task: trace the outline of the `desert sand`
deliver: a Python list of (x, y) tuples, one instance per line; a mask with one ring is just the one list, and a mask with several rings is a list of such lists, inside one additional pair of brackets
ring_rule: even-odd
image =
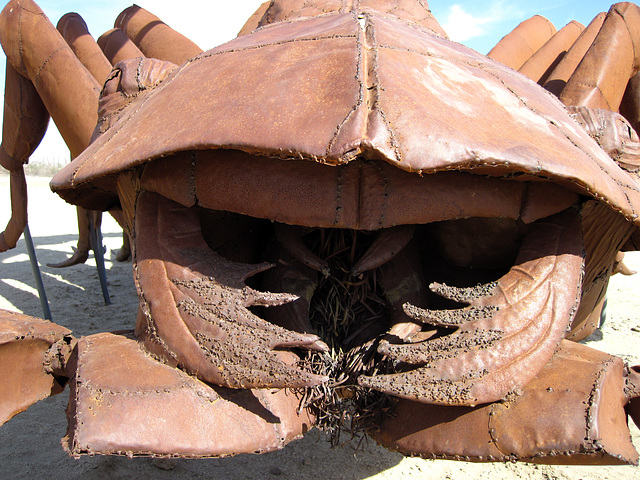
[[(60, 439), (65, 433), (68, 390), (61, 394), (38, 403), (0, 427), (0, 478), (99, 479), (139, 478), (170, 479), (204, 478), (227, 479), (279, 478), (286, 479), (392, 479), (404, 478), (427, 479), (640, 479), (640, 467), (541, 466), (526, 464), (476, 464), (461, 462), (407, 458), (379, 447), (373, 441), (348, 442), (332, 449), (325, 435), (314, 430), (281, 451), (263, 455), (242, 455), (230, 458), (202, 460), (178, 460), (95, 456), (75, 459), (66, 456), (60, 445)], [(121, 244), (121, 232), (113, 220), (105, 215), (103, 226), (109, 292), (112, 304), (105, 306), (93, 257), (86, 264), (60, 270), (47, 267), (45, 263), (62, 261), (69, 255), (77, 237), (75, 209), (50, 192), (47, 178), (33, 177), (27, 179), (29, 187), (29, 223), (54, 321), (73, 330), (75, 336), (133, 328), (137, 306), (137, 299), (131, 273), (131, 263), (114, 262), (115, 252)], [(586, 340), (588, 345), (620, 356), (630, 364), (640, 364), (640, 274), (629, 277), (618, 275), (612, 279), (608, 296), (607, 320), (602, 330)], [(0, 255), (0, 307), (39, 317), (42, 313), (23, 238), (15, 249)], [(0, 210), (0, 228), (4, 228), (10, 215), (8, 177), (0, 177), (3, 206)], [(627, 265), (640, 272), (640, 254), (627, 254)], [(640, 448), (640, 432), (631, 424), (632, 437), (636, 448)]]

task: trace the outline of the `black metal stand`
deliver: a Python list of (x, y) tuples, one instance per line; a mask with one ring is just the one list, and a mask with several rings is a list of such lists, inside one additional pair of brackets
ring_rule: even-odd
[(93, 220), (93, 216), (90, 219), (90, 242), (92, 250), (93, 250), (104, 300), (106, 305), (110, 305), (111, 303), (107, 285), (106, 269), (104, 259), (104, 249), (102, 236), (100, 228), (95, 226)]
[(39, 267), (32, 238), (27, 224), (23, 232), (31, 266), (36, 285), (44, 317), (51, 321), (52, 319), (50, 310)]

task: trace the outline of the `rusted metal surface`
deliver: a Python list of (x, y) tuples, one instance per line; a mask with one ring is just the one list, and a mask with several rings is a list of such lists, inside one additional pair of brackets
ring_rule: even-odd
[(640, 22), (640, 9), (636, 4), (624, 2), (614, 5), (610, 10), (596, 38), (562, 91), (558, 97), (567, 105), (578, 105), (617, 111), (620, 105), (628, 80), (637, 73), (640, 63), (638, 56), (640, 51), (640, 34), (636, 27)]
[(554, 69), (549, 75), (544, 85), (545, 89), (557, 96), (562, 90), (591, 45), (599, 31), (606, 16), (606, 12), (602, 12), (595, 17), (583, 31)]
[(140, 50), (147, 57), (162, 59), (177, 64), (181, 64), (190, 58), (202, 52), (200, 48), (187, 38), (174, 30), (151, 13), (136, 5), (132, 5), (121, 13), (115, 21), (115, 27), (124, 32)]
[(518, 71), (527, 76), (537, 83), (544, 84), (550, 74), (564, 57), (584, 29), (583, 25), (575, 21), (570, 22), (560, 30), (529, 58)]
[[(633, 217), (639, 196), (598, 147), (573, 122), (567, 121), (563, 107), (518, 75), (465, 48), (431, 35), (418, 36), (415, 30), (387, 17), (369, 17), (368, 39), (359, 22), (349, 13), (271, 25), (203, 54), (176, 71), (157, 88), (142, 90), (136, 112), (107, 130), (88, 149), (85, 156), (54, 179), (52, 186), (65, 198), (81, 201), (77, 196), (95, 179), (143, 164), (156, 157), (183, 150), (229, 148), (270, 156), (310, 159), (335, 166), (360, 157), (380, 157), (406, 171), (429, 173), (450, 170), (465, 170), (498, 176), (510, 172), (557, 177), (582, 191), (593, 189)], [(266, 83), (238, 65), (252, 65), (272, 80)], [(195, 130), (180, 118), (187, 109), (192, 121), (207, 127)], [(508, 108), (493, 99), (505, 94)], [(457, 81), (431, 82), (432, 75)], [(145, 135), (153, 123), (154, 136)], [(92, 202), (98, 202), (94, 194), (85, 197)], [(103, 207), (116, 199), (105, 197)], [(187, 94), (198, 89), (197, 99)], [(364, 49), (362, 42), (372, 42), (376, 42)], [(127, 135), (118, 134), (126, 124)], [(237, 111), (248, 112), (238, 117)]]
[[(503, 41), (491, 59), (449, 41), (422, 0), (360, 2), (279, 0), (261, 6), (234, 41), (204, 52), (138, 6), (127, 9), (100, 43), (115, 64), (98, 99), (90, 84), (81, 86), (99, 113), (89, 146), (52, 181), (52, 188), (66, 200), (90, 209), (114, 209), (133, 243), (133, 274), (141, 303), (134, 335), (103, 334), (55, 345), (47, 356), (58, 359), (50, 375), (71, 379), (70, 425), (64, 446), (70, 454), (114, 454), (201, 457), (276, 450), (315, 424), (334, 432), (347, 427), (368, 432), (390, 448), (414, 455), (481, 460), (521, 460), (568, 463), (637, 463), (637, 455), (628, 441), (625, 406), (637, 423), (637, 372), (620, 360), (564, 340), (584, 338), (594, 330), (609, 279), (625, 246), (634, 245), (639, 220), (638, 136), (620, 114), (590, 108), (588, 100), (566, 105), (530, 80), (494, 59), (522, 64), (529, 58), (543, 57), (545, 74), (575, 39), (543, 48), (556, 29), (545, 19), (536, 16)], [(26, 26), (43, 22), (31, 0), (13, 1), (0, 17), (1, 39), (19, 73), (31, 79), (42, 54), (33, 41), (26, 54), (16, 50), (16, 12), (25, 9)], [(637, 71), (637, 64), (628, 51), (567, 79), (567, 93), (578, 78), (617, 98)], [(591, 49), (634, 41), (626, 26), (637, 24), (638, 6), (614, 5)], [(46, 68), (87, 72), (83, 65), (52, 62)], [(39, 89), (45, 105), (56, 105), (58, 93)], [(50, 108), (54, 121), (71, 124), (66, 112)], [(74, 55), (61, 44), (61, 58)]]
[(61, 392), (66, 381), (63, 375), (53, 376), (54, 370), (56, 374), (63, 373), (53, 367), (55, 344), (62, 343), (68, 345), (64, 340), (72, 331), (45, 320), (38, 319), (21, 314), (4, 311), (0, 311), (0, 362), (3, 372), (3, 387), (0, 391), (0, 425), (38, 401)]
[[(77, 369), (70, 384), (69, 428), (62, 445), (71, 455), (94, 454), (160, 455), (190, 457), (224, 456), (230, 453), (261, 453), (279, 449), (311, 428), (314, 420), (305, 412), (298, 413), (299, 398), (293, 391), (264, 389), (252, 390), (235, 390), (208, 385), (181, 371), (154, 360), (132, 336), (105, 333), (82, 338), (77, 345)], [(105, 362), (111, 367), (104, 368)]]
[(524, 21), (502, 39), (487, 55), (490, 58), (500, 62), (507, 66), (517, 70), (521, 68), (530, 57), (534, 54), (557, 33), (556, 28), (547, 18), (537, 15)]
[(14, 248), (23, 231), (27, 224), (27, 190), (23, 167), (44, 136), (49, 119), (49, 114), (32, 83), (16, 71), (11, 65), (7, 64), (6, 68), (5, 91), (5, 107), (3, 113), (2, 143), (0, 147), (0, 164), (10, 172), (11, 198), (11, 217), (5, 229), (0, 235), (0, 251), (4, 251)]
[(450, 335), (415, 344), (401, 345), (381, 344), (381, 352), (407, 364), (425, 366), (406, 373), (397, 373), (389, 376), (361, 377), (360, 384), (397, 396), (427, 403), (453, 405), (475, 405), (491, 402), (504, 397), (530, 380), (535, 374), (538, 365), (546, 363), (551, 359), (563, 334), (569, 327), (579, 303), (582, 269), (582, 250), (580, 225), (574, 212), (570, 211), (535, 223), (526, 237), (512, 269), (496, 282), (464, 289), (433, 283), (430, 288), (440, 295), (470, 306), (455, 310), (427, 310), (406, 303), (404, 309), (416, 322), (457, 329)]
[(406, 454), (412, 454), (436, 458), (454, 458), (473, 461), (506, 461), (517, 459), (536, 463), (581, 464), (620, 464), (637, 462), (638, 456), (628, 436), (619, 435), (620, 427), (627, 422), (622, 407), (627, 401), (624, 393), (624, 366), (620, 359), (565, 340), (552, 361), (545, 366), (528, 385), (526, 389), (509, 397), (502, 402), (473, 408), (446, 408), (402, 400), (398, 405), (397, 416), (386, 421), (375, 436), (382, 444)]
[(106, 32), (97, 39), (97, 43), (113, 66), (121, 61), (144, 56), (144, 54), (138, 48), (120, 29), (115, 28)]

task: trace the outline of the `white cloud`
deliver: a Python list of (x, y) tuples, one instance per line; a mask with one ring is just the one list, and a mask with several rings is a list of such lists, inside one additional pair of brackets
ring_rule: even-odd
[(487, 31), (487, 27), (494, 23), (498, 22), (500, 19), (490, 15), (486, 16), (475, 16), (465, 11), (462, 6), (458, 4), (450, 5), (449, 13), (445, 21), (442, 26), (452, 41), (461, 42), (484, 35)]
[(447, 6), (446, 16), (442, 26), (452, 40), (463, 43), (471, 39), (495, 35), (495, 31), (503, 31), (510, 26), (513, 22), (524, 18), (524, 13), (521, 9), (522, 4), (518, 2), (507, 2), (503, 0), (494, 0), (490, 2), (462, 2)]

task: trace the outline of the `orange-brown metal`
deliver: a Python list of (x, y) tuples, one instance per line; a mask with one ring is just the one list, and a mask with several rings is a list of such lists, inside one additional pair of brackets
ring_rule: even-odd
[(11, 216), (5, 229), (0, 235), (0, 251), (5, 251), (15, 247), (18, 240), (27, 224), (27, 190), (23, 167), (43, 137), (49, 121), (49, 115), (34, 87), (30, 81), (22, 76), (7, 62), (6, 69), (4, 115), (3, 116), (2, 143), (0, 147), (0, 164), (10, 172), (10, 188)]
[[(90, 208), (111, 208), (114, 197), (103, 196), (104, 189), (93, 189), (90, 182), (138, 166), (174, 152), (208, 149), (235, 149), (263, 155), (255, 160), (271, 157), (302, 158), (334, 165), (346, 163), (358, 157), (379, 158), (406, 171), (428, 173), (457, 169), (492, 175), (520, 172), (527, 175), (543, 175), (587, 194), (594, 191), (630, 219), (640, 210), (640, 195), (624, 172), (570, 119), (562, 106), (529, 81), (467, 49), (430, 34), (418, 36), (411, 26), (389, 17), (369, 15), (366, 33), (352, 14), (337, 14), (274, 24), (241, 37), (198, 57), (170, 76), (157, 88), (139, 90), (140, 108), (126, 110), (117, 106), (114, 116), (105, 112), (111, 125), (79, 159), (53, 179), (52, 186), (61, 196)], [(497, 90), (512, 100), (508, 109), (494, 100)], [(375, 31), (376, 43), (363, 50), (362, 42)], [(248, 74), (249, 64), (262, 74)], [(261, 176), (259, 168), (244, 176)], [(181, 120), (188, 110), (190, 122)], [(123, 95), (123, 100), (132, 101), (132, 96)], [(433, 78), (457, 80), (437, 82)], [(277, 195), (277, 184), (273, 185), (273, 195)], [(80, 193), (92, 188), (92, 195)], [(204, 128), (190, 128), (194, 123)]]
[(573, 45), (555, 68), (549, 75), (543, 87), (558, 96), (562, 90), (589, 48), (592, 44), (604, 21), (606, 15), (604, 12), (597, 15), (583, 31)]
[(547, 19), (539, 15), (536, 15), (518, 25), (515, 29), (500, 40), (486, 56), (500, 62), (516, 70), (522, 67), (527, 60), (555, 35), (557, 31), (554, 25)]
[(254, 31), (259, 26), (260, 22), (270, 6), (271, 1), (266, 1), (260, 5), (260, 6), (245, 23), (239, 32), (238, 36), (246, 35)]
[[(95, 106), (101, 89), (100, 85), (81, 63), (56, 29), (50, 23), (39, 7), (32, 0), (23, 0), (18, 2), (12, 2), (5, 8), (0, 16), (0, 38), (8, 60), (18, 73), (31, 80), (75, 159), (89, 143), (97, 118)], [(74, 75), (69, 75), (68, 71), (73, 71)], [(56, 78), (55, 82), (48, 80)]]
[[(65, 379), (56, 366), (57, 360), (55, 351), (64, 355), (63, 350), (70, 351), (69, 343), (63, 339), (70, 334), (70, 330), (45, 320), (38, 319), (21, 314), (0, 310), (0, 364), (3, 370), (3, 387), (0, 391), (0, 425), (38, 401), (61, 392)], [(60, 349), (50, 348), (60, 342)]]
[(120, 29), (115, 28), (106, 32), (98, 38), (97, 42), (104, 54), (113, 66), (121, 61), (138, 57), (143, 57), (144, 55), (138, 48)]
[(562, 91), (558, 97), (566, 105), (576, 105), (617, 111), (619, 107), (629, 80), (637, 73), (640, 65), (640, 8), (633, 3), (617, 3), (610, 9), (598, 35)]
[[(51, 184), (64, 199), (93, 209), (117, 208), (135, 244), (133, 264), (140, 305), (134, 336), (101, 334), (76, 341), (65, 335), (32, 351), (26, 343), (8, 341), (22, 355), (51, 366), (39, 379), (71, 379), (70, 426), (64, 444), (70, 454), (172, 455), (198, 457), (276, 450), (314, 424), (315, 402), (336, 402), (339, 382), (392, 410), (376, 435), (383, 444), (407, 454), (456, 458), (598, 463), (636, 463), (638, 458), (628, 439), (624, 406), (637, 419), (640, 380), (621, 360), (563, 340), (570, 328), (576, 339), (590, 332), (617, 254), (640, 223), (640, 140), (617, 113), (568, 109), (539, 86), (499, 62), (543, 65), (545, 74), (573, 40), (562, 41), (548, 21), (539, 16), (525, 22), (493, 50), (494, 61), (448, 40), (422, 0), (303, 1), (277, 0), (261, 6), (237, 39), (205, 53), (138, 6), (125, 10), (101, 42), (110, 59), (120, 58), (94, 104), (99, 113), (90, 144)], [(75, 55), (50, 31), (30, 0), (13, 0), (0, 17), (1, 40), (19, 71), (62, 75), (68, 68), (90, 77), (80, 62), (62, 67), (55, 59)], [(324, 318), (331, 332), (311, 321), (312, 302), (326, 300), (320, 283), (345, 273), (346, 299), (359, 298), (367, 318), (353, 317), (351, 329), (338, 332), (334, 318)], [(616, 33), (602, 38), (626, 41), (620, 11), (632, 26), (638, 13), (628, 4), (618, 4), (601, 29)], [(35, 75), (47, 109), (64, 93)], [(60, 26), (79, 42), (87, 28), (71, 15)], [(42, 30), (56, 51), (35, 48), (34, 27)], [(613, 95), (621, 95), (627, 83), (605, 81)], [(27, 52), (20, 52), (18, 26), (28, 33)], [(9, 154), (0, 158), (10, 168), (21, 163)], [(359, 296), (354, 289), (372, 281), (374, 286)], [(71, 121), (52, 107), (56, 121)], [(576, 24), (569, 24), (566, 35), (577, 36)], [(606, 78), (609, 73), (594, 69), (591, 76)], [(125, 33), (139, 46), (139, 51), (122, 38)], [(344, 349), (337, 362), (326, 355)], [(291, 390), (304, 390), (307, 403)], [(313, 361), (300, 361), (304, 349)], [(45, 53), (54, 59), (42, 66)]]
[(187, 457), (207, 457), (226, 456), (237, 453), (262, 453), (280, 449), (312, 427), (313, 419), (307, 412), (298, 410), (300, 399), (296, 393), (286, 390), (233, 390), (210, 386), (181, 371), (156, 361), (143, 351), (138, 343), (129, 336), (104, 333), (79, 339), (77, 349), (77, 370), (70, 384), (71, 396), (69, 404), (69, 429), (62, 443), (66, 451), (73, 456), (84, 454), (164, 455)]
[(74, 53), (82, 63), (93, 76), (99, 84), (103, 84), (107, 78), (112, 68), (111, 64), (107, 59), (89, 32), (86, 24), (82, 17), (76, 13), (68, 13), (59, 20), (57, 27), (58, 30), (69, 45)]
[(639, 458), (628, 435), (618, 433), (626, 428), (624, 407), (629, 400), (625, 394), (624, 366), (620, 359), (565, 340), (554, 357), (522, 391), (516, 392), (502, 402), (471, 408), (440, 407), (401, 400), (396, 410), (396, 416), (387, 419), (375, 436), (378, 441), (389, 448), (408, 455), (476, 461), (506, 461), (518, 459), (534, 463), (578, 464), (636, 464)]
[[(78, 13), (68, 13), (59, 20), (57, 28), (75, 55), (101, 86), (105, 82), (111, 70), (111, 63), (107, 60), (91, 35), (85, 22)], [(81, 207), (77, 207), (78, 228), (79, 234), (78, 242), (73, 255), (65, 261), (55, 264), (47, 264), (53, 267), (65, 267), (85, 262), (91, 249), (90, 237), (92, 228), (100, 229), (102, 217), (101, 212), (88, 210)]]
[(544, 84), (546, 80), (552, 71), (561, 61), (584, 29), (583, 25), (573, 20), (560, 30), (528, 59), (518, 71), (527, 76), (537, 83)]
[(115, 27), (123, 31), (147, 57), (166, 60), (179, 65), (202, 52), (202, 49), (190, 40), (170, 27), (153, 14), (140, 7), (133, 5), (122, 12), (115, 21)]
[(370, 13), (377, 14), (389, 15), (410, 23), (419, 25), (444, 38), (449, 38), (433, 15), (427, 2), (423, 0), (359, 0), (357, 4), (350, 2), (342, 2), (322, 0), (318, 2), (301, 2), (297, 0), (280, 0), (276, 3), (272, 2), (265, 11), (264, 4), (259, 7), (254, 15), (258, 15), (263, 12), (262, 16), (258, 23), (259, 27), (281, 22), (289, 22), (304, 18), (314, 17), (329, 14), (347, 13), (357, 9), (358, 13), (363, 16)]
[(636, 73), (629, 81), (619, 108), (620, 113), (628, 120), (636, 132), (640, 130), (640, 73)]

